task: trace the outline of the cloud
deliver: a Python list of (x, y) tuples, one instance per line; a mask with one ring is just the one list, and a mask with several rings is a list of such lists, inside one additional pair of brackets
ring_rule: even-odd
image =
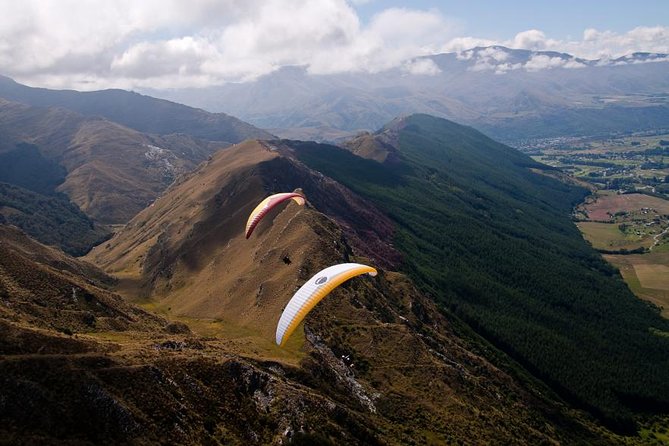
[(518, 33), (508, 45), (513, 48), (517, 48), (533, 50), (544, 50), (555, 45), (559, 42), (551, 39), (547, 39), (544, 33), (539, 30), (533, 29)]
[(519, 33), (511, 40), (501, 44), (515, 48), (534, 50), (548, 50), (568, 53), (577, 57), (587, 59), (616, 58), (636, 52), (646, 52), (669, 53), (669, 27), (655, 26), (657, 27), (638, 27), (622, 34), (609, 31), (600, 31), (591, 28), (584, 31), (582, 40), (564, 41), (547, 38), (544, 33), (538, 30), (530, 30)]
[(477, 38), (473, 37), (458, 37), (453, 39), (452, 39), (446, 43), (441, 47), (441, 52), (452, 52), (461, 53), (476, 47), (485, 47), (497, 45), (500, 43), (493, 40)]
[(420, 56), (439, 53), (440, 42), (452, 37), (452, 31), (456, 25), (450, 23), (439, 14), (433, 11), (420, 11), (401, 8), (391, 8), (383, 11), (372, 18), (368, 26), (359, 30), (347, 45), (339, 46), (333, 53), (318, 51), (309, 63), (309, 72), (315, 74), (325, 74), (346, 71), (358, 71), (377, 72), (400, 66), (408, 60)]
[(384, 9), (363, 26), (351, 4), (344, 0), (194, 0), (188, 2), (173, 0), (121, 0), (110, 2), (101, 0), (45, 2), (34, 0), (18, 2), (2, 0), (3, 19), (0, 23), (0, 64), (8, 75), (28, 83), (57, 87), (93, 88), (106, 87), (153, 87), (174, 82), (173, 88), (251, 80), (287, 65), (302, 65), (315, 74), (360, 71), (374, 72), (401, 66), (409, 59), (438, 52), (443, 42), (454, 37), (457, 27), (437, 12), (398, 8)]
[(523, 66), (523, 68), (528, 71), (538, 71), (547, 69), (562, 68), (581, 68), (586, 66), (582, 63), (570, 58), (555, 57), (539, 54), (534, 54)]
[[(31, 0), (0, 0), (3, 18), (0, 22), (0, 66), (4, 74), (31, 85), (79, 89), (152, 87), (157, 88), (195, 87), (252, 80), (288, 65), (304, 66), (311, 74), (322, 74), (359, 71), (376, 72), (398, 67), (409, 73), (435, 74), (439, 68), (418, 57), (444, 52), (457, 52), (460, 59), (472, 61), (474, 70), (502, 73), (522, 68), (517, 63), (505, 59), (506, 53), (496, 48), (473, 53), (472, 48), (499, 45), (536, 51), (545, 50), (565, 52), (589, 59), (612, 59), (637, 51), (669, 53), (669, 27), (638, 27), (624, 34), (587, 28), (581, 39), (565, 41), (553, 39), (536, 29), (520, 32), (510, 40), (500, 41), (461, 35), (462, 24), (436, 11), (387, 7), (363, 24), (353, 7), (366, 0), (145, 0), (65, 0), (53, 1)], [(576, 68), (583, 65), (575, 60), (565, 61), (538, 59), (529, 60), (527, 69)]]
[(413, 75), (435, 75), (441, 73), (440, 69), (433, 60), (429, 59), (418, 59), (404, 63), (403, 70)]
[[(464, 52), (475, 47), (488, 47), (497, 45), (511, 48), (538, 51), (549, 51), (564, 52), (580, 58), (593, 60), (602, 58), (613, 59), (636, 52), (669, 53), (669, 27), (657, 26), (655, 27), (637, 27), (625, 33), (617, 33), (610, 31), (599, 31), (595, 29), (585, 29), (582, 40), (558, 40), (547, 37), (544, 32), (534, 29), (521, 32), (515, 35), (512, 39), (499, 41), (480, 39), (473, 37), (457, 37), (445, 43), (442, 47), (443, 52), (458, 52), (460, 58), (468, 57)], [(473, 53), (469, 53), (470, 58)]]
[[(635, 52), (647, 52), (661, 54), (669, 53), (669, 27), (638, 27), (626, 33), (620, 34), (609, 31), (600, 31), (593, 29), (586, 29), (583, 34), (583, 39), (579, 41), (564, 41), (548, 38), (542, 31), (534, 29), (519, 33), (511, 39), (504, 41), (489, 41), (465, 37), (458, 37), (446, 43), (442, 48), (446, 52), (455, 51), (457, 59), (470, 62), (468, 70), (476, 72), (489, 71), (499, 74), (521, 69), (532, 72), (556, 68), (575, 69), (587, 67), (585, 60), (597, 61), (597, 65), (606, 65), (613, 64), (620, 65), (668, 61), (668, 57), (658, 55), (651, 57), (617, 59)], [(509, 54), (504, 48), (531, 50), (528, 60), (513, 63), (508, 60)], [(539, 53), (549, 51), (565, 53), (562, 57)]]
[(525, 60), (515, 61), (511, 60), (513, 56), (510, 50), (505, 47), (493, 46), (495, 47), (479, 48), (457, 53), (457, 59), (470, 62), (470, 64), (467, 69), (474, 72), (491, 71), (497, 74), (504, 74), (510, 71), (518, 70), (522, 69), (529, 72), (541, 71), (546, 69), (565, 68), (569, 69), (586, 67), (586, 64), (566, 54), (555, 56), (533, 51), (529, 53), (529, 57)]
[(614, 58), (619, 57), (636, 52), (669, 53), (669, 27), (655, 26), (657, 27), (637, 27), (623, 34), (614, 33), (609, 31), (599, 31), (595, 29), (586, 29), (583, 34), (583, 40), (580, 42), (570, 42), (568, 48), (573, 51), (579, 53), (582, 57), (595, 58)]

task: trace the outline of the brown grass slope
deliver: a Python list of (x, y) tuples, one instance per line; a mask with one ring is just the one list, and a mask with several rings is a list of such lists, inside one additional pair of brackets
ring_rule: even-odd
[(374, 134), (368, 133), (362, 133), (347, 141), (341, 146), (360, 157), (374, 160), (381, 163), (390, 163), (398, 161), (399, 154), (398, 145), (398, 130), (397, 126), (400, 120), (396, 119), (386, 126)]
[[(167, 325), (165, 321), (125, 302), (122, 298), (106, 289), (114, 280), (92, 265), (72, 258), (56, 249), (41, 245), (14, 227), (0, 225), (0, 305), (1, 323), (5, 334), (12, 333), (28, 341), (31, 334), (39, 337), (48, 335), (58, 337), (55, 333), (63, 333), (70, 336), (74, 334), (104, 331), (151, 330)], [(2, 338), (0, 353), (30, 353), (43, 352), (49, 345), (41, 346), (33, 352), (34, 345), (14, 342), (10, 336)], [(73, 338), (63, 337), (64, 344)]]
[(106, 224), (124, 223), (155, 199), (177, 176), (191, 170), (221, 146), (182, 134), (163, 136), (146, 135), (102, 118), (88, 118), (65, 109), (32, 107), (0, 99), (0, 153), (21, 149), (15, 144), (28, 143), (37, 146), (44, 157), (56, 161), (67, 170), (66, 180), (58, 187), (58, 191), (66, 193), (85, 213), (99, 221)]
[[(285, 394), (286, 388), (250, 388), (248, 404), (265, 407), (261, 433), (249, 443), (278, 443), (289, 431), (317, 432), (338, 444), (493, 444), (610, 443), (612, 438), (543, 393), (547, 391), (516, 372), (495, 367), (472, 350), (430, 301), (421, 295), (403, 275), (384, 271), (376, 278), (358, 277), (336, 290), (316, 307), (283, 350), (273, 345), (274, 331), (281, 311), (296, 288), (323, 267), (346, 261), (360, 261), (377, 265), (392, 264), (392, 228), (376, 210), (333, 181), (302, 166), (279, 144), (250, 141), (216, 154), (210, 162), (176, 184), (107, 243), (94, 249), (87, 258), (119, 278), (119, 290), (129, 298), (188, 322), (195, 332), (215, 339), (221, 349), (255, 363), (269, 382), (278, 382), (306, 392)], [(304, 180), (304, 190), (311, 204), (303, 208), (291, 203), (267, 216), (248, 241), (243, 235), (247, 214), (268, 193), (290, 190), (296, 180)], [(320, 213), (319, 205), (342, 199), (348, 211), (333, 206), (334, 219)], [(296, 408), (289, 421), (281, 404)], [(375, 247), (386, 248), (386, 254), (374, 260)], [(370, 237), (362, 233), (362, 219), (367, 218)], [(216, 429), (226, 429), (230, 426), (216, 417)]]
[[(167, 321), (139, 309), (101, 287), (110, 278), (94, 267), (33, 241), (16, 229), (0, 225), (0, 346), (0, 444), (260, 444), (279, 443), (282, 437), (304, 426), (320, 426), (327, 418), (337, 419), (332, 424), (336, 436), (345, 442), (360, 443), (360, 438), (372, 438), (361, 416), (300, 383), (295, 370), (273, 363), (262, 364), (230, 354), (222, 343), (214, 339), (193, 337), (184, 325)], [(357, 429), (353, 435), (346, 432), (352, 426)]]

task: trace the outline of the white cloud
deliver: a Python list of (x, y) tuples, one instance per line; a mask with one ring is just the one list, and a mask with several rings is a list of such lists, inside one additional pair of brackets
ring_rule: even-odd
[(504, 64), (500, 64), (495, 67), (495, 74), (503, 74), (510, 71), (517, 70), (523, 68), (523, 64), (521, 63), (509, 64), (511, 63), (502, 63)]
[(533, 50), (544, 50), (554, 45), (558, 42), (551, 39), (547, 39), (544, 33), (539, 30), (533, 29), (518, 33), (508, 45), (513, 48), (517, 48)]
[[(608, 31), (598, 31), (594, 29), (584, 30), (582, 41), (562, 41), (548, 38), (543, 32), (535, 29), (521, 32), (508, 41), (482, 41), (472, 38), (462, 37), (451, 40), (443, 48), (447, 51), (455, 51), (459, 60), (472, 62), (468, 69), (472, 71), (490, 71), (501, 74), (514, 70), (523, 69), (530, 71), (536, 71), (559, 68), (574, 69), (587, 67), (584, 63), (572, 57), (559, 57), (536, 53), (542, 51), (550, 51), (561, 52), (584, 59), (598, 60), (598, 65), (610, 65), (613, 59), (636, 52), (669, 53), (669, 27), (639, 27), (621, 35)], [(496, 45), (517, 49), (524, 49), (532, 51), (529, 59), (521, 63), (512, 63), (508, 61), (509, 54)], [(656, 57), (642, 60), (632, 58), (627, 61), (619, 61), (614, 64), (618, 65), (657, 62), (664, 62), (669, 58)], [(488, 47), (483, 49), (465, 50), (470, 45)]]
[(492, 71), (498, 74), (503, 74), (510, 71), (519, 69), (523, 67), (523, 63), (513, 63), (507, 62), (511, 54), (506, 49), (499, 47), (488, 47), (482, 49), (472, 50), (464, 53), (458, 53), (458, 58), (462, 60), (469, 60), (474, 61), (474, 65), (468, 67), (468, 71)]
[(309, 66), (309, 73), (322, 74), (346, 71), (363, 71), (376, 72), (399, 66), (409, 59), (424, 55), (439, 53), (439, 44), (452, 36), (451, 31), (455, 25), (451, 26), (442, 16), (435, 12), (427, 11), (418, 11), (399, 8), (386, 9), (373, 17), (368, 26), (360, 30), (347, 45), (340, 46), (331, 53), (320, 51), (314, 55)]
[(405, 71), (413, 75), (435, 75), (441, 73), (440, 69), (433, 60), (429, 59), (419, 59), (406, 62), (403, 67), (404, 71)]
[(599, 31), (595, 29), (585, 29), (582, 40), (570, 41), (564, 41), (547, 38), (544, 33), (538, 30), (525, 31), (518, 34), (512, 40), (499, 43), (514, 48), (519, 48), (533, 50), (548, 50), (568, 53), (574, 56), (586, 59), (616, 58), (635, 52), (648, 52), (669, 53), (669, 27), (655, 26), (657, 27), (637, 27), (625, 33), (621, 34), (610, 31)]
[(452, 52), (461, 53), (476, 47), (486, 47), (496, 45), (500, 43), (493, 40), (477, 38), (473, 37), (457, 37), (445, 43), (441, 48), (441, 52)]
[(571, 59), (567, 61), (566, 61), (564, 65), (563, 66), (564, 68), (573, 69), (586, 68), (584, 67), (588, 66), (583, 63), (578, 61), (578, 60)]
[(3, 16), (0, 26), (0, 62), (5, 74), (27, 83), (58, 87), (69, 86), (97, 88), (101, 86), (130, 88), (163, 85), (174, 81), (173, 87), (195, 86), (253, 79), (287, 65), (305, 65), (311, 73), (331, 73), (347, 71), (378, 71), (401, 66), (407, 60), (423, 55), (436, 53), (444, 42), (453, 37), (456, 26), (437, 12), (397, 8), (385, 9), (371, 19), (367, 25), (362, 25), (350, 3), (345, 0), (194, 0), (187, 2), (176, 0), (119, 0), (112, 2), (100, 0), (62, 0), (58, 2), (0, 0)]
[[(534, 50), (554, 50), (589, 59), (614, 58), (637, 51), (669, 53), (669, 27), (638, 27), (624, 34), (587, 28), (580, 40), (556, 40), (535, 29), (524, 31), (504, 42), (474, 37), (456, 37), (462, 25), (436, 11), (401, 8), (383, 9), (367, 23), (362, 23), (352, 5), (363, 4), (366, 0), (150, 0), (58, 0), (0, 0), (3, 17), (0, 21), (0, 70), (5, 74), (32, 85), (89, 89), (116, 87), (127, 88), (174, 88), (251, 80), (287, 65), (302, 65), (314, 74), (360, 71), (374, 72), (399, 67), (411, 73), (435, 74), (439, 68), (416, 57), (443, 52), (457, 52), (459, 59), (473, 61), (473, 70), (489, 70), (498, 73), (519, 69), (519, 65), (508, 60), (505, 52), (496, 48), (472, 53), (471, 48), (497, 45)], [(576, 60), (560, 61), (540, 58), (529, 61), (526, 69), (575, 68), (583, 65)]]
[(503, 62), (508, 59), (509, 55), (504, 49), (496, 47), (488, 47), (477, 52), (478, 56), (481, 58), (491, 59), (497, 62)]
[(568, 61), (560, 57), (552, 57), (545, 55), (534, 55), (524, 64), (524, 68), (528, 71), (540, 71), (540, 70), (564, 67), (567, 62)]

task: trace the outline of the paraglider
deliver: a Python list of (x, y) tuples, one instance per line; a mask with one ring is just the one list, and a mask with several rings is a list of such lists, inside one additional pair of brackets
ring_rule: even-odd
[(302, 194), (293, 192), (294, 193), (280, 193), (272, 195), (266, 198), (256, 206), (249, 216), (247, 221), (245, 233), (246, 239), (248, 239), (257, 225), (268, 212), (281, 202), (292, 199), (299, 205), (305, 205), (305, 198)]
[(345, 263), (328, 267), (317, 273), (304, 284), (293, 296), (285, 308), (279, 320), (276, 332), (276, 342), (279, 346), (283, 346), (287, 340), (300, 323), (314, 306), (335, 288), (349, 279), (366, 273), (372, 276), (377, 276), (377, 270), (372, 267), (356, 263)]

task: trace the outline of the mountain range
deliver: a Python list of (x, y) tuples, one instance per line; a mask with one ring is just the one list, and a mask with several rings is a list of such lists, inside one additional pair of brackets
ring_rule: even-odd
[[(0, 181), (12, 186), (0, 188), (0, 217), (20, 226), (45, 243), (61, 240), (59, 245), (73, 254), (82, 254), (106, 236), (105, 228), (93, 226), (123, 224), (148, 205), (178, 176), (190, 171), (217, 150), (250, 137), (270, 137), (269, 133), (224, 114), (214, 114), (173, 103), (119, 90), (88, 93), (29, 88), (7, 78), (0, 78)], [(45, 209), (68, 209), (74, 206), (71, 217), (53, 218), (55, 213)], [(39, 219), (32, 218), (38, 213)]]
[[(614, 270), (584, 241), (569, 219), (570, 207), (587, 192), (540, 174), (546, 167), (472, 130), (428, 115), (419, 115), (395, 121), (367, 139), (378, 139), (387, 152), (382, 162), (358, 157), (341, 148), (308, 142), (281, 140), (242, 143), (225, 150), (190, 175), (173, 184), (154, 205), (139, 214), (111, 240), (95, 248), (87, 258), (121, 280), (118, 291), (188, 320), (214, 319), (234, 333), (253, 338), (254, 354), (269, 354), (275, 319), (284, 303), (278, 296), (289, 295), (302, 281), (331, 262), (359, 261), (406, 272), (419, 293), (441, 306), (441, 312), (467, 342), (473, 342), (465, 327), (472, 327), (490, 343), (549, 384), (565, 401), (588, 410), (617, 431), (634, 431), (635, 400), (646, 400), (661, 408), (669, 394), (662, 379), (653, 379), (663, 368), (665, 341), (648, 331), (669, 328), (657, 311), (633, 297)], [(358, 310), (340, 306), (336, 297), (321, 310), (333, 331), (325, 339), (332, 350), (351, 359), (360, 379), (378, 380), (378, 364), (382, 339), (394, 336), (372, 336), (371, 319), (392, 324), (402, 320), (404, 311), (385, 309), (358, 320)], [(310, 201), (305, 211), (294, 205), (269, 217), (248, 241), (242, 238), (244, 218), (265, 195), (300, 187)], [(288, 347), (297, 350), (314, 341), (309, 321), (298, 341)], [(350, 304), (361, 310), (376, 308), (365, 299)], [(373, 300), (380, 304), (392, 299), (386, 295)], [(425, 301), (412, 303), (410, 308), (424, 308)], [(327, 212), (328, 220), (313, 211)]]
[[(266, 161), (277, 158), (256, 142), (216, 155), (210, 164), (135, 218), (128, 230), (89, 256), (106, 264), (115, 251), (139, 235), (136, 225), (160, 223), (166, 230), (161, 238), (167, 255), (162, 263), (136, 243), (116, 265), (139, 257), (142, 266), (119, 275), (125, 300), (109, 292), (110, 278), (91, 265), (35, 243), (15, 229), (0, 227), (0, 310), (2, 314), (0, 352), (1, 387), (0, 432), (9, 443), (42, 442), (116, 443), (313, 444), (388, 444), (500, 441), (531, 444), (548, 441), (613, 441), (615, 434), (600, 432), (586, 416), (574, 413), (545, 387), (507, 363), (493, 365), (476, 344), (462, 339), (437, 308), (401, 274), (389, 272), (372, 281), (354, 281), (339, 290), (310, 316), (309, 323), (284, 350), (273, 345), (271, 332), (282, 298), (300, 278), (321, 266), (353, 255), (340, 226), (314, 209), (286, 209), (274, 216), (274, 225), (264, 224), (249, 248), (234, 224), (228, 232), (203, 224), (220, 195), (214, 187), (189, 214), (201, 222), (199, 236), (209, 236), (186, 251), (188, 237), (164, 221), (173, 212), (191, 200), (175, 205), (170, 194), (199, 185), (204, 177), (226, 192), (240, 188), (233, 173), (252, 173), (255, 155)], [(129, 279), (147, 280), (154, 312), (165, 312), (191, 326), (146, 313), (127, 301), (147, 299), (130, 291)], [(267, 175), (266, 171), (217, 209), (221, 212), (231, 211), (244, 198), (265, 195), (258, 181)], [(222, 165), (236, 155), (245, 159), (228, 168)], [(192, 263), (207, 241), (214, 246)], [(173, 253), (188, 254), (188, 260), (169, 255)], [(165, 294), (171, 288), (180, 298)]]
[(399, 68), (373, 73), (364, 72), (321, 75), (310, 74), (305, 67), (285, 67), (251, 82), (198, 89), (146, 90), (150, 94), (215, 111), (223, 110), (284, 137), (301, 139), (336, 140), (361, 130), (376, 130), (399, 114), (426, 113), (470, 125), (499, 140), (517, 145), (527, 139), (623, 132), (669, 128), (669, 59), (666, 54), (638, 53), (612, 60), (586, 60), (563, 53), (512, 49), (494, 46), (411, 59)]
[(108, 90), (88, 92), (82, 92), (71, 90), (54, 90), (29, 87), (18, 83), (7, 77), (0, 76), (0, 98), (38, 107), (61, 107), (89, 117), (102, 117), (143, 133), (162, 135), (183, 133), (197, 138), (226, 144), (235, 143), (253, 137), (268, 137), (272, 135), (236, 118), (222, 113), (211, 113), (176, 103), (123, 90)]
[(649, 377), (639, 380), (633, 377), (660, 372), (667, 357), (665, 342), (649, 332), (649, 325), (668, 326), (657, 310), (634, 297), (615, 270), (584, 241), (569, 216), (574, 205), (582, 200), (587, 191), (552, 179), (551, 170), (514, 150), (492, 140), (470, 128), (427, 115), (415, 115), (392, 122), (372, 137), (394, 145), (394, 155), (383, 162), (365, 161), (338, 147), (311, 143), (290, 143), (303, 163), (342, 183), (380, 208), (395, 224), (394, 246), (403, 256), (402, 270), (407, 272), (420, 289), (449, 311), (451, 315), (463, 320), (493, 344), (553, 385), (563, 397), (596, 413), (609, 424), (621, 428), (628, 424), (632, 401), (645, 401), (647, 405), (663, 406), (654, 398), (669, 396), (663, 380), (654, 381)]
[[(397, 118), (340, 146), (278, 138), (248, 126), (257, 136), (245, 141), (203, 139), (203, 134), (173, 133), (168, 125), (156, 133), (141, 132), (142, 120), (122, 122), (53, 100), (95, 98), (95, 110), (110, 110), (123, 98), (214, 122), (225, 117), (126, 92), (109, 91), (102, 95), (33, 89), (5, 81), (24, 96), (0, 100), (0, 250), (0, 437), (10, 443), (333, 444), (644, 444), (652, 431), (662, 432), (669, 405), (669, 323), (654, 306), (634, 297), (615, 270), (581, 237), (569, 214), (589, 191), (557, 180), (557, 171), (469, 127), (423, 113)], [(351, 261), (375, 266), (379, 276), (355, 278), (335, 290), (312, 311), (284, 348), (274, 345), (274, 330), (283, 306), (304, 281), (326, 266)], [(249, 212), (269, 194), (297, 190), (305, 194), (308, 204), (280, 206), (267, 214), (247, 241), (243, 229)], [(60, 251), (68, 232), (48, 225), (53, 222), (94, 231), (101, 224), (115, 232), (100, 243), (90, 233), (69, 251), (83, 254), (81, 246), (97, 244), (85, 257), (76, 259)], [(45, 246), (27, 234), (38, 221), (48, 228), (30, 235), (54, 246)], [(11, 217), (33, 218), (19, 229)]]

